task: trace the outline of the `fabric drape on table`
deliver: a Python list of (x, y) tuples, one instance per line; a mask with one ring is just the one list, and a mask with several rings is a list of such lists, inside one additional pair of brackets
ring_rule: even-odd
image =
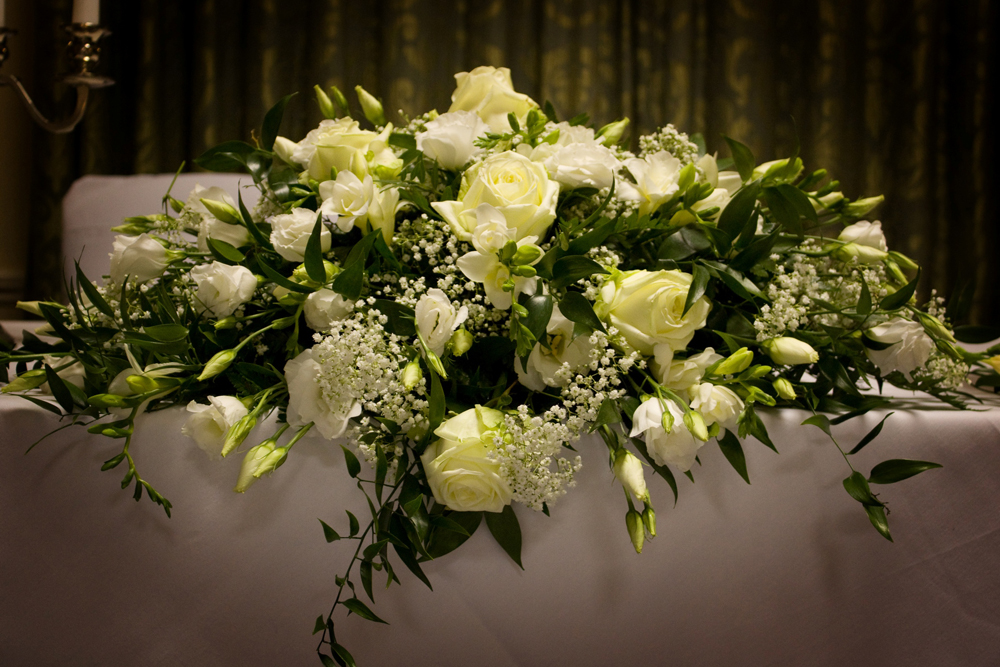
[[(886, 203), (872, 215), (883, 220), (891, 245), (922, 263), (926, 285), (947, 293), (972, 280), (978, 287), (972, 317), (981, 323), (1000, 320), (997, 214), (987, 199), (997, 175), (995, 118), (1000, 6), (987, 0), (820, 0), (790, 3), (767, 0), (564, 0), (560, 1), (384, 0), (360, 3), (348, 0), (146, 0), (102, 3), (103, 19), (115, 32), (105, 46), (103, 70), (117, 80), (116, 87), (96, 92), (86, 118), (74, 134), (59, 137), (38, 132), (30, 283), (35, 297), (59, 292), (59, 201), (71, 182), (84, 173), (169, 172), (220, 140), (249, 137), (270, 105), (289, 91), (302, 93), (287, 111), (282, 133), (297, 139), (321, 119), (309, 89), (316, 83), (350, 89), (358, 82), (383, 99), (388, 112), (447, 108), (455, 72), (486, 64), (510, 66), (516, 87), (540, 101), (550, 99), (563, 118), (588, 110), (597, 124), (627, 115), (641, 134), (667, 122), (706, 136), (710, 150), (723, 148), (722, 132), (749, 144), (760, 161), (788, 155), (798, 137), (807, 167), (827, 167), (849, 196), (886, 195)], [(35, 2), (38, 45), (65, 41), (55, 21), (69, 18), (69, 0)], [(73, 95), (54, 83), (39, 94), (44, 109), (70, 105)], [(57, 70), (61, 53), (38, 46), (38, 82)]]

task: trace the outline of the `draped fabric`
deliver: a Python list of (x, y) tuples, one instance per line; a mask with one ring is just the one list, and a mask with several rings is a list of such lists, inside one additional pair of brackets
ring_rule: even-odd
[[(807, 168), (826, 167), (850, 197), (884, 194), (887, 202), (871, 216), (882, 219), (891, 245), (924, 265), (924, 284), (947, 294), (970, 280), (977, 286), (972, 318), (983, 323), (1000, 320), (997, 213), (989, 198), (999, 170), (994, 156), (1000, 6), (985, 0), (819, 0), (788, 3), (775, 0), (483, 0), (185, 0), (105, 1), (102, 18), (114, 31), (105, 48), (103, 68), (118, 84), (97, 94), (83, 124), (69, 137), (37, 136), (31, 284), (35, 296), (58, 291), (59, 200), (71, 182), (83, 173), (171, 172), (218, 141), (251, 137), (269, 106), (289, 91), (301, 93), (287, 110), (282, 133), (298, 139), (321, 119), (310, 88), (317, 83), (349, 91), (358, 83), (383, 99), (391, 121), (397, 109), (409, 114), (448, 106), (454, 73), (483, 64), (510, 66), (516, 87), (539, 101), (550, 100), (564, 119), (587, 110), (598, 125), (624, 115), (633, 120), (633, 138), (669, 121), (688, 132), (703, 132), (711, 149), (727, 155), (721, 133), (748, 143), (760, 161), (787, 156), (798, 139)], [(60, 40), (55, 16), (68, 16), (68, 0), (36, 2), (36, 25), (52, 27), (38, 33), (37, 44)], [(55, 56), (38, 47), (39, 80), (56, 69)], [(53, 83), (42, 103), (70, 105), (72, 96)]]

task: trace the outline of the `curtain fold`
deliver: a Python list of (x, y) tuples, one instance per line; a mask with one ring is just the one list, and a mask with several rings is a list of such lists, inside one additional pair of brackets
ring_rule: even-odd
[[(988, 0), (816, 0), (795, 3), (745, 0), (372, 0), (147, 0), (103, 3), (103, 20), (115, 31), (104, 47), (104, 69), (118, 84), (96, 93), (84, 123), (70, 136), (37, 135), (30, 288), (35, 297), (59, 292), (59, 201), (73, 180), (85, 173), (171, 172), (217, 142), (251, 137), (269, 106), (286, 93), (300, 93), (288, 109), (282, 133), (299, 138), (320, 120), (310, 87), (336, 85), (350, 94), (357, 83), (382, 98), (390, 118), (448, 106), (455, 72), (486, 64), (510, 66), (516, 87), (540, 101), (550, 100), (563, 118), (588, 110), (597, 124), (628, 115), (637, 136), (670, 121), (686, 132), (703, 132), (710, 149), (725, 151), (721, 133), (748, 143), (760, 161), (786, 156), (798, 139), (807, 168), (826, 167), (850, 196), (886, 195), (886, 203), (872, 215), (882, 219), (891, 245), (922, 263), (926, 286), (948, 294), (970, 280), (978, 286), (972, 316), (978, 322), (1000, 321), (997, 214), (988, 202), (998, 169), (993, 158), (996, 142), (998, 6)], [(38, 45), (64, 42), (56, 21), (69, 16), (69, 0), (35, 2)], [(66, 108), (73, 96), (54, 84), (39, 92), (44, 108)], [(36, 81), (58, 70), (60, 53), (38, 47)]]

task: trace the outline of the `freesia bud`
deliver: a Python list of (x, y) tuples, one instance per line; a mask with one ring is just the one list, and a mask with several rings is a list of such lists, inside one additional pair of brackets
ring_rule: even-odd
[[(46, 382), (46, 374), (44, 370), (39, 369), (37, 370), (27, 371), (7, 384), (1, 389), (2, 393), (16, 393), (26, 391), (37, 388)], [(103, 397), (105, 395), (99, 395), (93, 398)], [(91, 402), (96, 403), (92, 398)], [(103, 405), (98, 405), (98, 407), (103, 407)]]
[(880, 195), (879, 196), (860, 199), (850, 203), (845, 206), (842, 212), (845, 217), (860, 217), (866, 214), (884, 201), (884, 196)]
[(684, 414), (683, 420), (686, 427), (694, 437), (703, 442), (707, 441), (710, 437), (703, 417), (699, 412), (692, 410), (687, 410)]
[(621, 141), (625, 131), (630, 123), (630, 119), (626, 117), (620, 120), (608, 124), (602, 127), (596, 134), (596, 138), (600, 138), (605, 146), (611, 147), (617, 144)]
[(472, 334), (462, 327), (454, 332), (451, 337), (451, 350), (453, 355), (457, 357), (461, 356), (467, 352), (471, 347), (474, 341)]
[(626, 518), (626, 524), (630, 539), (637, 553), (641, 553), (645, 537), (645, 529), (643, 524), (642, 517), (638, 512), (630, 508), (627, 513)]
[(745, 346), (736, 351), (729, 357), (721, 362), (715, 369), (715, 374), (720, 375), (730, 375), (742, 372), (749, 366), (753, 358), (753, 353), (749, 351)]
[(365, 116), (370, 122), (377, 126), (381, 127), (386, 125), (386, 120), (381, 102), (376, 98), (365, 90), (362, 86), (358, 85), (355, 90)]
[(645, 502), (649, 502), (649, 494), (645, 481), (642, 463), (632, 454), (624, 449), (620, 449), (616, 452), (613, 467), (613, 474), (623, 486), (635, 499)]
[(773, 382), (773, 386), (777, 394), (782, 398), (788, 400), (794, 400), (796, 396), (794, 385), (788, 380), (784, 378), (778, 378)]
[(402, 379), (404, 385), (407, 390), (412, 390), (418, 383), (422, 377), (422, 372), (419, 361), (415, 359), (407, 364), (404, 369)]
[(234, 491), (239, 493), (243, 493), (255, 482), (258, 477), (254, 474), (258, 469), (263, 461), (275, 450), (275, 442), (272, 440), (268, 440), (252, 448), (248, 451), (242, 463), (241, 468)]
[(818, 212), (825, 209), (829, 209), (836, 204), (845, 199), (843, 193), (839, 191), (831, 192), (818, 198), (818, 201), (810, 199), (814, 209)]
[(647, 505), (642, 513), (642, 517), (645, 528), (651, 538), (656, 536), (656, 521), (655, 512), (652, 506)]
[(202, 372), (196, 380), (201, 381), (214, 377), (227, 369), (235, 358), (237, 353), (234, 350), (230, 349), (217, 353), (206, 363)]
[(228, 203), (216, 200), (201, 198), (201, 202), (213, 217), (223, 222), (230, 224), (237, 225), (241, 224), (242, 219), (238, 211)]
[(315, 97), (321, 112), (326, 119), (334, 119), (337, 115), (334, 105), (330, 98), (319, 85), (315, 85), (314, 88)]
[(808, 343), (792, 337), (778, 337), (767, 340), (761, 345), (770, 357), (777, 363), (783, 365), (794, 365), (814, 363), (819, 360), (818, 352)]
[(16, 301), (16, 308), (35, 315), (39, 317), (43, 317), (42, 312), (39, 306), (40, 301)]

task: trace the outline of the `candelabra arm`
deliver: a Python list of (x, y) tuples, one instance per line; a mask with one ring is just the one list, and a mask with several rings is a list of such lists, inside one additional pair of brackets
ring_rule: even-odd
[(17, 93), (34, 120), (45, 129), (50, 132), (60, 134), (69, 133), (77, 126), (84, 116), (89, 96), (90, 87), (82, 84), (76, 85), (76, 104), (73, 113), (66, 119), (60, 122), (54, 122), (47, 119), (38, 109), (23, 85), (15, 76), (0, 74), (0, 85), (10, 85)]

